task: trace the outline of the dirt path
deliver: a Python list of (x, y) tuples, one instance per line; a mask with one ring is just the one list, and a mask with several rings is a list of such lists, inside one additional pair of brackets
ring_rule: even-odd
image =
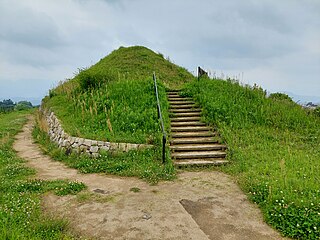
[[(74, 196), (60, 197), (49, 194), (44, 197), (44, 204), (47, 209), (58, 216), (68, 218), (73, 228), (82, 235), (92, 238), (105, 239), (214, 239), (281, 239), (280, 235), (263, 222), (258, 208), (248, 202), (247, 198), (229, 176), (219, 172), (189, 172), (181, 173), (176, 181), (160, 183), (154, 187), (136, 178), (124, 178), (95, 174), (81, 174), (59, 162), (54, 161), (42, 154), (38, 146), (33, 143), (31, 133), (33, 125), (33, 119), (31, 118), (24, 127), (22, 132), (17, 135), (14, 147), (20, 157), (26, 159), (29, 165), (37, 170), (37, 177), (43, 179), (68, 179), (84, 182), (88, 187), (88, 191)], [(131, 189), (141, 190), (136, 192)]]

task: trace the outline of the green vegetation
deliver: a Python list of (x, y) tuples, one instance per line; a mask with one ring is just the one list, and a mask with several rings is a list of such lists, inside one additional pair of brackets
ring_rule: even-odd
[(5, 100), (1, 101), (0, 102), (0, 113), (3, 113), (13, 111), (15, 106), (14, 102), (10, 99)]
[[(57, 95), (49, 100), (45, 106), (52, 109), (61, 121), (64, 128), (70, 135), (106, 141), (117, 142), (146, 143), (152, 144), (156, 141), (160, 139), (160, 130), (157, 113), (157, 109), (153, 83), (150, 78), (145, 80), (138, 80), (132, 81), (128, 80), (114, 81), (97, 88), (81, 92), (75, 91), (70, 96), (62, 94)], [(165, 88), (160, 84), (159, 90), (164, 116), (168, 115)]]
[(154, 70), (158, 77), (160, 99), (167, 128), (169, 126), (168, 113), (168, 104), (165, 91), (165, 86), (173, 87), (181, 83), (181, 78), (185, 81), (192, 79), (192, 75), (182, 68), (175, 65), (164, 59), (161, 54), (157, 54), (146, 48), (137, 46), (126, 48), (122, 47), (112, 53), (88, 69), (79, 71), (79, 74), (72, 79), (63, 83), (55, 89), (50, 90), (49, 95), (45, 100), (44, 106), (53, 110), (61, 121), (65, 130), (72, 135), (87, 138), (116, 142), (147, 143), (155, 143), (160, 141), (160, 130), (157, 113), (156, 101), (152, 76)]
[(46, 133), (37, 128), (35, 128), (33, 132), (33, 136), (41, 145), (44, 152), (56, 160), (65, 162), (70, 167), (78, 169), (83, 173), (104, 173), (115, 174), (121, 176), (127, 176), (131, 177), (135, 176), (144, 179), (150, 183), (154, 184), (161, 180), (171, 180), (175, 178), (175, 169), (169, 158), (169, 152), (167, 152), (166, 164), (163, 165), (160, 160), (161, 158), (161, 153), (160, 148), (155, 148), (143, 150), (132, 150), (127, 153), (108, 153), (102, 154), (102, 156), (96, 159), (90, 157), (85, 155), (78, 155), (76, 154), (66, 155), (64, 151), (58, 148), (55, 144), (51, 142)]
[(19, 112), (13, 112), (5, 114), (0, 114), (0, 239), (71, 239), (72, 237), (67, 231), (67, 222), (62, 220), (49, 218), (41, 213), (41, 195), (46, 192), (51, 191), (58, 195), (75, 194), (86, 187), (81, 183), (62, 181), (63, 180), (53, 181), (44, 181), (31, 178), (34, 177), (35, 171), (25, 166), (23, 160), (18, 158), (12, 148), (13, 139), (14, 135), (18, 132), (26, 121), (26, 116), (30, 112), (21, 111)]
[(72, 79), (61, 84), (57, 88), (50, 90), (49, 96), (44, 99), (44, 107), (52, 109), (60, 120), (65, 131), (70, 135), (92, 139), (114, 142), (145, 143), (155, 145), (155, 148), (141, 151), (131, 151), (127, 153), (108, 153), (97, 159), (93, 159), (83, 156), (66, 156), (53, 145), (49, 145), (48, 141), (39, 130), (36, 134), (48, 153), (56, 159), (65, 161), (69, 166), (77, 168), (84, 172), (102, 172), (115, 174), (123, 176), (137, 176), (153, 183), (163, 179), (172, 179), (176, 174), (169, 157), (167, 157), (167, 164), (162, 166), (161, 154), (160, 150), (162, 138), (162, 134), (158, 118), (157, 106), (152, 75), (155, 70), (158, 80), (158, 88), (162, 111), (166, 129), (169, 129), (168, 103), (165, 90), (166, 86), (172, 87), (179, 83), (192, 79), (192, 75), (184, 69), (175, 65), (164, 59), (161, 54), (157, 54), (144, 47), (133, 47), (125, 48), (121, 47), (88, 69), (82, 70)]
[(271, 93), (269, 96), (270, 99), (273, 99), (279, 101), (286, 101), (293, 102), (293, 101), (287, 94), (281, 93)]
[(320, 235), (320, 167), (319, 163), (320, 155), (320, 119), (307, 112), (288, 98), (280, 94), (274, 94), (268, 99), (262, 89), (242, 86), (237, 82), (231, 81), (200, 79), (200, 81), (194, 81), (186, 86), (184, 94), (193, 97), (204, 109), (204, 120), (218, 128), (222, 136), (228, 145), (228, 156), (232, 164), (221, 169), (226, 172), (235, 176), (240, 185), (253, 201), (259, 205), (263, 212), (266, 221), (286, 236), (302, 239), (319, 239)]
[(23, 110), (27, 110), (33, 108), (33, 106), (31, 102), (27, 101), (19, 101), (15, 106), (15, 110), (19, 111)]
[(118, 142), (151, 143), (158, 147), (142, 151), (131, 151), (127, 153), (107, 153), (98, 159), (92, 159), (85, 156), (66, 155), (54, 145), (50, 143), (47, 136), (39, 129), (35, 129), (34, 136), (52, 157), (84, 172), (102, 172), (116, 174), (123, 176), (137, 176), (154, 183), (162, 179), (173, 179), (176, 174), (169, 158), (166, 165), (161, 165), (161, 156), (160, 151), (161, 133), (158, 119), (151, 72), (155, 71), (160, 81), (159, 91), (166, 128), (169, 129), (168, 104), (164, 88), (177, 88), (185, 84), (184, 94), (192, 97), (203, 107), (204, 119), (208, 124), (218, 128), (224, 140), (228, 145), (228, 157), (231, 163), (221, 169), (234, 176), (252, 201), (258, 204), (262, 210), (266, 221), (286, 236), (303, 239), (320, 239), (320, 166), (318, 162), (320, 158), (320, 128), (319, 109), (312, 111), (306, 111), (292, 101), (287, 95), (278, 93), (267, 96), (261, 88), (244, 86), (235, 81), (211, 80), (204, 77), (198, 81), (188, 72), (164, 59), (162, 55), (143, 47), (121, 47), (90, 68), (82, 70), (72, 79), (61, 84), (57, 88), (50, 90), (49, 95), (44, 101), (44, 106), (53, 110), (61, 121), (63, 126), (68, 133), (75, 136)]
[(18, 103), (14, 103), (11, 99), (6, 100), (0, 101), (0, 113), (4, 113), (14, 111), (14, 110), (18, 111), (27, 110), (33, 108), (32, 103), (27, 101), (19, 101)]

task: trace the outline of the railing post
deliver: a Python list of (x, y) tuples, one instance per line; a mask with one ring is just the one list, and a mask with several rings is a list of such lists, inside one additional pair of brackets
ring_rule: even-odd
[(163, 120), (161, 110), (160, 103), (159, 99), (157, 86), (155, 72), (153, 74), (154, 85), (155, 87), (155, 92), (157, 101), (158, 119), (160, 119), (160, 123), (162, 130), (162, 135), (163, 133), (162, 140), (162, 163), (165, 163), (165, 154), (166, 138), (166, 134), (165, 132)]
[(165, 161), (165, 154), (166, 148), (165, 150), (166, 142), (166, 135), (163, 135), (163, 139), (161, 140), (163, 140), (162, 149), (162, 162), (164, 165)]

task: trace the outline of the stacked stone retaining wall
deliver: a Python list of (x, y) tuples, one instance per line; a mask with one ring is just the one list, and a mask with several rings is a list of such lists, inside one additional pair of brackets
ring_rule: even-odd
[(117, 143), (109, 142), (94, 140), (71, 136), (65, 132), (60, 123), (59, 119), (55, 115), (53, 111), (51, 111), (40, 109), (45, 119), (49, 129), (48, 134), (51, 140), (57, 144), (61, 148), (66, 149), (67, 152), (84, 153), (89, 155), (93, 157), (99, 157), (101, 152), (114, 151), (119, 151), (126, 152), (133, 149), (142, 149), (152, 147), (152, 145), (143, 144), (121, 143)]

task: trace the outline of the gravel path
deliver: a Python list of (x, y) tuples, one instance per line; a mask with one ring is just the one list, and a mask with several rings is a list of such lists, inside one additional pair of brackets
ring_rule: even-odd
[(80, 181), (88, 185), (88, 190), (75, 196), (60, 197), (50, 194), (44, 195), (43, 204), (47, 212), (68, 219), (74, 231), (89, 238), (108, 239), (208, 239), (216, 240), (225, 239), (282, 239), (279, 234), (263, 222), (259, 209), (248, 201), (247, 198), (229, 176), (219, 172), (186, 172), (180, 173), (177, 180), (168, 182), (162, 182), (153, 186), (135, 178), (124, 178), (99, 174), (79, 174), (77, 170), (66, 167), (63, 163), (54, 161), (42, 153), (38, 146), (34, 144), (31, 136), (34, 120), (30, 117), (22, 132), (17, 135), (14, 147), (20, 157), (26, 159), (29, 166), (37, 170), (37, 178), (52, 180), (53, 179), (67, 179)]

